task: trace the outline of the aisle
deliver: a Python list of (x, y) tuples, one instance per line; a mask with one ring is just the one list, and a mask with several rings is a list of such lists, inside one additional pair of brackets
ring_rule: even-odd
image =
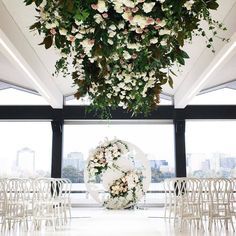
[(8, 233), (4, 234), (3, 231), (0, 235), (3, 236), (188, 236), (192, 235), (197, 236), (231, 236), (236, 235), (230, 230), (226, 232), (225, 228), (218, 228), (217, 230), (213, 230), (211, 234), (206, 230), (205, 233), (201, 231), (185, 229), (181, 232), (173, 227), (173, 222), (170, 223), (162, 218), (163, 212), (162, 208), (158, 208), (146, 210), (123, 210), (117, 211), (105, 210), (96, 208), (92, 209), (84, 208), (73, 209), (72, 216), (73, 216), (70, 224), (55, 232), (52, 229), (48, 228), (39, 232), (29, 232), (15, 231), (10, 234)]

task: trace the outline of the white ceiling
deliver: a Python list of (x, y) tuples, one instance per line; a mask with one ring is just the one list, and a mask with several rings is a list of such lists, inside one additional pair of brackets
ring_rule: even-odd
[(11, 63), (9, 59), (5, 57), (5, 56), (1, 51), (1, 47), (0, 49), (0, 80), (11, 84), (16, 84), (26, 88), (35, 89), (31, 86), (29, 86), (29, 84), (26, 79), (26, 77), (22, 72), (22, 71), (17, 69), (14, 65), (15, 64)]
[[(71, 78), (64, 78), (62, 77), (52, 78), (52, 74), (54, 70), (54, 65), (57, 58), (57, 52), (52, 48), (45, 50), (43, 46), (37, 45), (42, 41), (41, 37), (29, 31), (29, 27), (35, 20), (36, 13), (33, 6), (26, 7), (22, 0), (0, 0), (0, 32), (9, 44), (10, 43), (15, 54), (24, 62), (24, 66), (31, 69), (32, 74), (37, 77), (37, 81), (33, 83), (17, 64), (0, 45), (0, 80), (24, 87), (30, 89), (38, 91), (55, 108), (62, 106), (62, 96), (72, 95), (77, 89), (71, 85), (73, 84)], [(194, 96), (202, 90), (236, 79), (236, 46), (223, 61), (220, 61), (229, 47), (219, 40), (215, 41), (216, 54), (213, 54), (210, 50), (206, 48), (204, 39), (195, 37), (191, 44), (187, 44), (184, 48), (191, 58), (186, 61), (186, 65), (178, 70), (174, 69), (177, 73), (177, 78), (174, 78), (174, 90), (168, 86), (164, 86), (163, 92), (173, 96), (175, 100), (175, 106), (181, 108), (186, 106)], [(233, 36), (236, 31), (236, 0), (219, 0), (220, 7), (217, 12), (213, 12), (215, 20), (223, 21), (228, 29), (223, 36), (229, 38)], [(205, 79), (205, 75), (219, 62), (219, 66)]]

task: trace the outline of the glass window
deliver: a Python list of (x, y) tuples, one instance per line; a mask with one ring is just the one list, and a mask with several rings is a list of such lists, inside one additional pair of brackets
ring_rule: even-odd
[(8, 88), (6, 89), (0, 90), (0, 105), (48, 105), (48, 103), (42, 96), (38, 95), (28, 92), (18, 89), (12, 88)]
[(225, 120), (223, 121), (207, 120), (209, 121), (186, 121), (186, 144), (187, 166), (187, 174), (190, 178), (191, 176), (198, 177), (236, 177), (236, 148), (235, 141), (236, 125), (236, 121)]
[(236, 93), (235, 89), (225, 88), (221, 89), (220, 89), (202, 94), (198, 95), (193, 98), (189, 104), (192, 105), (228, 105), (235, 105), (236, 103)]
[(51, 177), (51, 155), (52, 137), (51, 124), (48, 122), (0, 122), (0, 142), (1, 146), (0, 151), (0, 176), (16, 176), (21, 177), (42, 176)]
[[(63, 165), (62, 172), (64, 177), (70, 178), (73, 183), (73, 190), (78, 191), (85, 191), (86, 189), (84, 184), (83, 173), (86, 161), (90, 150), (94, 148), (102, 141), (106, 138), (110, 139), (117, 138), (132, 143), (141, 149), (149, 160), (152, 173), (152, 182), (149, 189), (151, 191), (158, 191), (163, 190), (162, 183), (163, 179), (174, 176), (174, 135), (173, 124), (167, 123), (153, 124), (131, 124), (131, 121), (127, 124), (116, 122), (116, 124), (111, 121), (106, 124), (93, 124), (89, 123), (79, 124), (66, 124), (64, 127), (64, 144)], [(155, 198), (154, 202), (158, 202), (158, 198)]]

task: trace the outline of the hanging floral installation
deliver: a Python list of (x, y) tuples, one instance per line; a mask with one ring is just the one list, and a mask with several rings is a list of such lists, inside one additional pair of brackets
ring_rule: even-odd
[[(217, 35), (217, 29), (225, 30), (222, 24), (212, 19), (209, 11), (218, 9), (217, 0), (98, 0), (24, 0), (26, 5), (35, 4), (37, 13), (36, 21), (29, 29), (36, 30), (44, 37), (41, 44), (47, 49), (53, 46), (60, 52), (60, 57), (55, 66), (55, 74), (62, 73), (66, 77), (71, 76), (78, 91), (74, 94), (77, 99), (86, 96), (90, 97), (92, 109), (100, 111), (104, 114), (111, 109), (120, 107), (135, 114), (141, 113), (147, 114), (159, 104), (159, 100), (163, 85), (168, 83), (173, 88), (173, 74), (172, 67), (177, 64), (184, 65), (188, 55), (182, 48), (186, 42), (190, 41), (195, 34), (206, 38), (206, 46), (212, 48), (213, 37)], [(207, 32), (200, 26), (202, 21), (207, 22), (208, 26)], [(69, 66), (72, 62), (73, 67)]]

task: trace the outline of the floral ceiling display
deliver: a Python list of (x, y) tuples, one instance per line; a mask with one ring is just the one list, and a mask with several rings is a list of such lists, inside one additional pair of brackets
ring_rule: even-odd
[(106, 140), (90, 152), (90, 153), (85, 170), (85, 180), (87, 188), (93, 198), (103, 205), (105, 207), (109, 209), (120, 209), (134, 207), (144, 195), (148, 188), (151, 177), (151, 173), (149, 163), (142, 151), (134, 145), (130, 143), (115, 139), (111, 140)]
[[(206, 46), (212, 48), (213, 37), (217, 35), (217, 29), (226, 29), (219, 23), (211, 18), (210, 10), (216, 10), (218, 6), (217, 0), (106, 0), (24, 0), (26, 5), (35, 4), (37, 13), (36, 22), (29, 28), (43, 35), (42, 45), (47, 49), (53, 46), (60, 52), (60, 57), (55, 66), (55, 74), (62, 73), (66, 77), (72, 77), (77, 90), (75, 97), (80, 98), (88, 95), (91, 100), (91, 108), (105, 112), (110, 109), (121, 107), (135, 114), (142, 113), (147, 114), (159, 104), (159, 98), (164, 84), (169, 84), (172, 88), (174, 72), (172, 70), (174, 64), (184, 65), (188, 54), (182, 49), (187, 41), (191, 41), (194, 34), (206, 38)], [(201, 28), (201, 21), (208, 22), (207, 32)]]

